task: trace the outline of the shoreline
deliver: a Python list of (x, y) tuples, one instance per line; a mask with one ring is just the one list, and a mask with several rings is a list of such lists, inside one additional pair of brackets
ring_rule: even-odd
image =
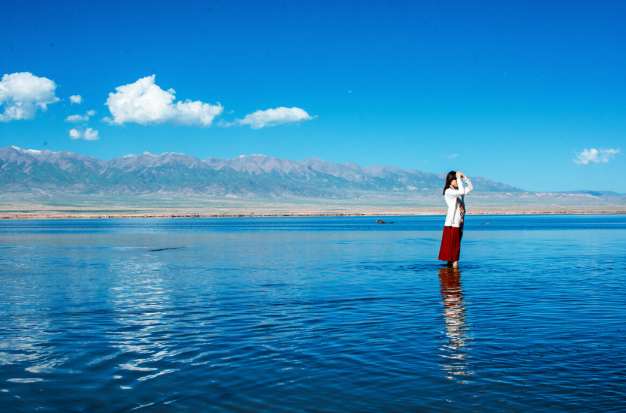
[[(199, 214), (189, 213), (153, 213), (121, 214), (113, 212), (109, 213), (55, 213), (47, 214), (39, 212), (35, 213), (8, 213), (4, 212), (0, 213), (0, 220), (45, 220), (68, 219), (142, 219), (157, 218), (162, 219), (173, 218), (255, 218), (298, 217), (371, 217), (394, 216), (445, 216), (445, 212), (392, 212), (388, 211), (348, 212), (337, 213), (315, 212), (271, 213), (247, 214), (229, 213), (219, 214), (203, 213)], [(626, 210), (588, 210), (584, 211), (568, 210), (540, 211), (531, 210), (527, 211), (482, 211), (472, 212), (467, 215), (481, 215), (485, 216), (506, 215), (615, 215), (626, 214)]]

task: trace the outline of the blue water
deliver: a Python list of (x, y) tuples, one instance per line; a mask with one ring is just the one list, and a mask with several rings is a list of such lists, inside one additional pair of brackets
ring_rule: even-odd
[[(462, 245), (460, 270), (445, 269), (437, 259), (443, 217), (269, 218), (0, 221), (0, 410), (9, 412), (192, 411), (280, 412), (549, 411), (626, 411), (626, 215), (562, 216), (468, 216)], [(375, 224), (376, 219), (395, 222), (387, 225)]]

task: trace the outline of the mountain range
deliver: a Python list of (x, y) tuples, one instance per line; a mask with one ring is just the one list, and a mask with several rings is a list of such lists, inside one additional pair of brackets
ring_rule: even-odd
[[(361, 167), (351, 162), (344, 164), (329, 162), (316, 158), (309, 158), (299, 162), (262, 155), (244, 155), (231, 159), (210, 158), (200, 159), (185, 154), (168, 152), (160, 155), (145, 153), (105, 160), (66, 151), (34, 150), (10, 146), (0, 149), (0, 191), (6, 192), (41, 191), (59, 191), (74, 193), (142, 194), (157, 193), (174, 193), (216, 196), (267, 197), (307, 197), (340, 198), (351, 197), (358, 193), (386, 192), (440, 195), (444, 182), (445, 174), (437, 174), (390, 166), (379, 165)], [(480, 177), (471, 177), (476, 192), (522, 193), (526, 191)]]

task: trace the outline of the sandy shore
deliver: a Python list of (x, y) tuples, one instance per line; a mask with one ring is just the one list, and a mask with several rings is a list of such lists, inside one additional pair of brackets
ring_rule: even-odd
[[(418, 197), (413, 199), (395, 198), (389, 195), (359, 199), (269, 198), (245, 198), (186, 196), (177, 196), (164, 194), (143, 196), (123, 195), (112, 196), (57, 194), (51, 197), (8, 193), (0, 195), (0, 219), (103, 219), (126, 218), (223, 218), (246, 217), (325, 217), (446, 215), (446, 206), (440, 196)], [(588, 197), (532, 197), (491, 194), (482, 195), (473, 196), (469, 205), (469, 215), (482, 215), (571, 214), (626, 214), (626, 202), (622, 199), (608, 199)]]

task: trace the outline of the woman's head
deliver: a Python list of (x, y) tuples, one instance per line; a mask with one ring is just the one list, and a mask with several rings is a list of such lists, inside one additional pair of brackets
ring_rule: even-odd
[(443, 190), (443, 194), (445, 194), (446, 189), (450, 188), (452, 184), (456, 186), (456, 171), (451, 171), (447, 174), (446, 179), (446, 181), (445, 186)]

